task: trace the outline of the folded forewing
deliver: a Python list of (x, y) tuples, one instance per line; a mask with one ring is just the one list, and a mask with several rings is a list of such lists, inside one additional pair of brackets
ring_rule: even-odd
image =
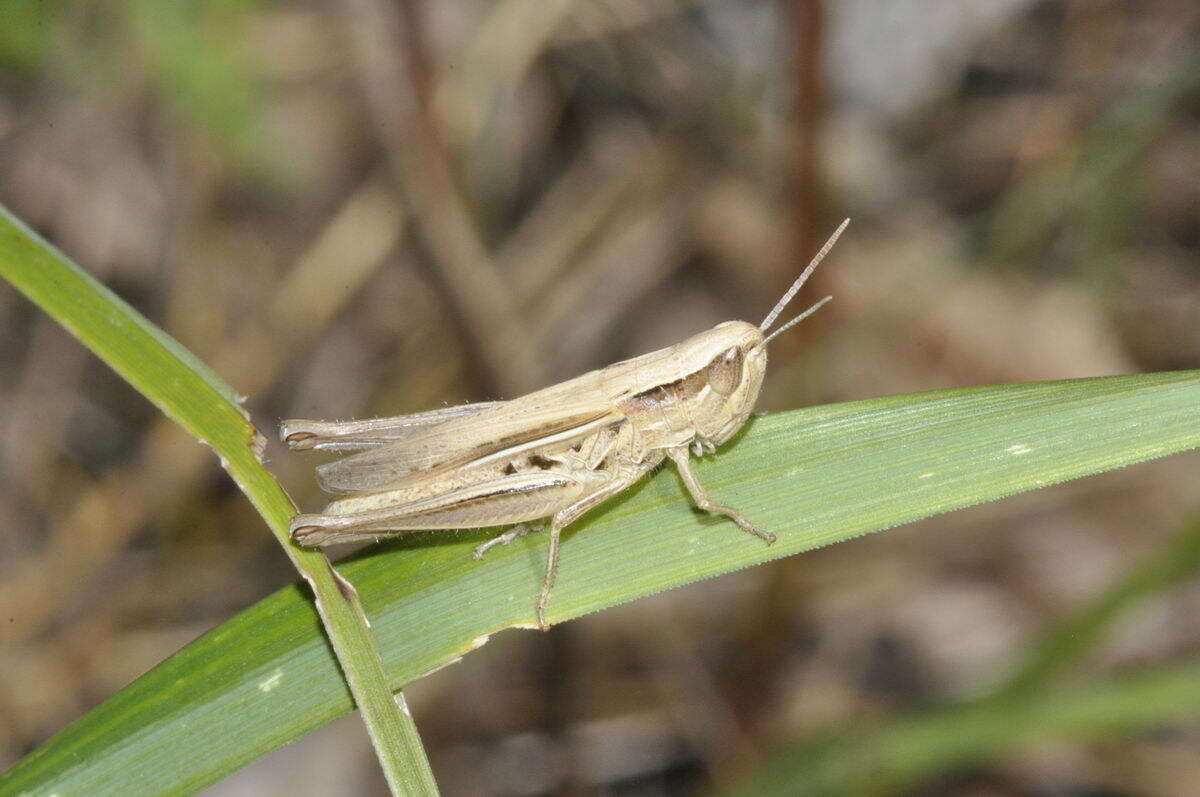
[(516, 455), (537, 447), (548, 441), (561, 443), (584, 437), (607, 425), (621, 420), (624, 416), (607, 401), (577, 400), (547, 404), (529, 401), (540, 394), (509, 402), (471, 416), (421, 430), (402, 439), (317, 467), (318, 478), (323, 489), (332, 492), (357, 492), (382, 490), (402, 485), (413, 473), (422, 475), (494, 456)]
[(298, 419), (290, 419), (281, 423), (280, 434), (282, 441), (294, 450), (357, 450), (373, 448), (406, 438), (419, 431), (453, 420), (461, 419), (500, 406), (504, 402), (481, 402), (438, 409), (414, 414), (354, 421), (332, 422)]

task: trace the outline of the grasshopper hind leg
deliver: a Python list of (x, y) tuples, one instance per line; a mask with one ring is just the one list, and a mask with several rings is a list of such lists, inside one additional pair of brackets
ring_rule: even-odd
[(295, 542), (304, 546), (322, 546), (331, 544), (378, 539), (389, 534), (384, 531), (369, 531), (361, 532), (339, 529), (336, 524), (341, 518), (315, 514), (303, 514), (294, 516), (290, 523), (290, 535)]
[(549, 630), (546, 613), (551, 591), (555, 582), (558, 563), (558, 555), (562, 531), (582, 515), (599, 504), (621, 492), (641, 478), (656, 462), (636, 465), (622, 470), (619, 474), (615, 474), (612, 480), (553, 515), (550, 525), (550, 537), (545, 574), (536, 605), (538, 627), (544, 631)]

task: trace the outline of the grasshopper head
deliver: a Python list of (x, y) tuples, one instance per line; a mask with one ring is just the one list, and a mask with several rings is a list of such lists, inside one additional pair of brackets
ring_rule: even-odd
[(697, 439), (717, 445), (729, 439), (744, 423), (753, 409), (766, 371), (767, 357), (763, 333), (753, 325), (743, 321), (730, 321), (719, 324), (712, 329), (694, 336), (682, 344), (680, 354), (683, 361), (696, 364), (699, 390), (694, 396), (693, 417)]

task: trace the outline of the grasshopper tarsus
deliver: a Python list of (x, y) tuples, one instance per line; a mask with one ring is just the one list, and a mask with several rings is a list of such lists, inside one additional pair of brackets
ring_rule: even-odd
[(492, 548), (508, 544), (514, 540), (524, 536), (529, 533), (530, 529), (528, 525), (524, 523), (519, 523), (508, 530), (492, 538), (477, 546), (472, 553), (472, 558), (476, 560), (481, 560), (486, 552)]
[(546, 619), (546, 610), (549, 602), (550, 592), (553, 587), (553, 576), (548, 582), (544, 582), (540, 590), (536, 607), (537, 622), (539, 629), (545, 632), (550, 630), (550, 625)]

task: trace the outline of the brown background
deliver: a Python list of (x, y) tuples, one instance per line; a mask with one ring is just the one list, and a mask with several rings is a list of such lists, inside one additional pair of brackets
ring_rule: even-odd
[[(0, 200), (246, 393), (255, 422), (269, 434), (281, 417), (357, 418), (509, 396), (666, 344), (727, 318), (759, 319), (843, 216), (856, 220), (806, 294), (836, 296), (821, 314), (775, 343), (761, 410), (952, 386), (1200, 367), (1200, 8), (1188, 0), (1141, 2), (702, 2), (698, 0), (390, 3), (385, 0), (207, 3), (182, 11), (151, 2), (5, 3), (0, 23)], [(953, 514), (660, 595), (540, 634), (513, 631), (407, 691), (445, 793), (685, 793), (756, 769), (774, 744), (847, 721), (863, 723), (979, 694), (1000, 680), (1030, 643), (1168, 536), (1197, 505), (1200, 460), (1192, 453)], [(210, 456), (11, 289), (0, 286), (0, 764), (10, 763), (200, 633), (295, 578), (283, 554)], [(946, 772), (919, 791), (950, 794), (1187, 793), (1200, 779), (1196, 728), (1090, 743), (1028, 745), (995, 763)], [(214, 786), (213, 794), (381, 793), (384, 788), (359, 721), (350, 716)], [(1196, 584), (1139, 604), (1072, 676), (1081, 681), (1197, 654)], [(308, 460), (270, 449), (270, 465), (302, 507), (320, 507)]]

